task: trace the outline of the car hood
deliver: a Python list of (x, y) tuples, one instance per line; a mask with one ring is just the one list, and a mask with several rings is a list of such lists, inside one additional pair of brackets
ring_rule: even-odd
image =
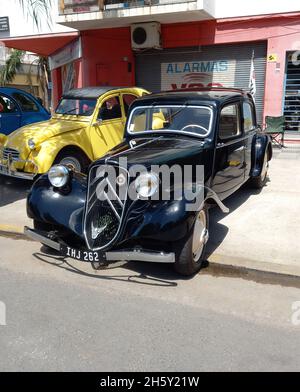
[(87, 127), (87, 123), (76, 121), (65, 120), (63, 119), (52, 118), (50, 120), (33, 124), (28, 125), (21, 128), (15, 131), (9, 135), (4, 145), (6, 147), (18, 149), (20, 152), (24, 152), (24, 149), (29, 151), (28, 144), (28, 139), (33, 139), (36, 145), (39, 145), (45, 141), (56, 136), (63, 134), (68, 132), (75, 131), (82, 128)]
[(116, 163), (121, 158), (126, 158), (128, 166), (136, 164), (140, 164), (148, 167), (152, 165), (161, 165), (166, 164), (170, 165), (177, 164), (199, 164), (202, 159), (200, 152), (204, 150), (206, 142), (198, 139), (185, 137), (163, 137), (147, 138), (142, 138), (124, 142), (109, 152), (109, 154), (105, 157), (107, 163)]
[(68, 132), (73, 132), (88, 126), (87, 122), (65, 120), (63, 119), (51, 118), (50, 120), (28, 125), (24, 127), (18, 129), (9, 135), (4, 144), (4, 148), (5, 147), (16, 149), (20, 152), (23, 159), (27, 159), (31, 151), (28, 146), (28, 140), (32, 139), (37, 146), (46, 141), (56, 136), (61, 135)]

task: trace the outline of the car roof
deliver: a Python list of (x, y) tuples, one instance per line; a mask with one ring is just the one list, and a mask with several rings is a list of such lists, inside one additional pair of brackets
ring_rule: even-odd
[(191, 104), (195, 103), (212, 104), (221, 104), (226, 102), (235, 98), (239, 98), (244, 97), (251, 99), (250, 93), (239, 89), (219, 88), (213, 88), (209, 89), (192, 89), (178, 90), (163, 92), (155, 94), (147, 95), (139, 99), (132, 105), (137, 106), (144, 105), (154, 105), (158, 103), (163, 104), (163, 103), (167, 104)]
[(133, 87), (118, 87), (106, 86), (102, 86), (100, 87), (87, 87), (83, 88), (73, 89), (64, 94), (63, 93), (63, 98), (71, 98), (69, 99), (76, 98), (80, 98), (97, 99), (102, 95), (110, 91), (124, 89), (135, 88)]
[(35, 98), (34, 95), (24, 90), (13, 87), (9, 87), (5, 86), (6, 87), (0, 87), (0, 92), (6, 93), (7, 94), (15, 92), (19, 93), (23, 93), (24, 94), (29, 95)]

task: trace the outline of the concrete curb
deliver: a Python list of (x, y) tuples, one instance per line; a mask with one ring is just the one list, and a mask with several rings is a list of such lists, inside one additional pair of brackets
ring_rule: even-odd
[[(253, 260), (218, 254), (215, 253), (208, 258), (208, 266), (207, 273), (211, 273), (218, 276), (233, 276), (264, 283), (298, 287), (300, 288), (300, 267), (288, 265), (277, 264)], [(7, 225), (0, 225), (0, 237), (4, 237), (21, 240), (32, 241), (24, 233), (24, 228), (22, 227)], [(203, 271), (205, 274), (205, 268)]]
[(300, 287), (300, 267), (289, 265), (278, 264), (247, 259), (238, 258), (231, 256), (217, 254), (213, 254), (208, 259), (209, 264), (208, 269), (210, 272), (219, 276), (228, 276), (232, 275), (247, 279), (248, 280), (253, 280), (261, 283), (276, 284), (287, 286)]
[(9, 225), (2, 225), (4, 224), (0, 225), (0, 237), (4, 237), (15, 238), (26, 240), (30, 240), (29, 238), (25, 236), (24, 231), (24, 227), (15, 226)]

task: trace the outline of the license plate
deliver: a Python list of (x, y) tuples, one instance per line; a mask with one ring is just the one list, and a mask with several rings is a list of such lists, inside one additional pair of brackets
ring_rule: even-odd
[(61, 246), (61, 253), (65, 256), (79, 261), (95, 263), (98, 262), (102, 262), (106, 261), (105, 254), (104, 252), (99, 252), (84, 250), (80, 250), (73, 248), (65, 246)]

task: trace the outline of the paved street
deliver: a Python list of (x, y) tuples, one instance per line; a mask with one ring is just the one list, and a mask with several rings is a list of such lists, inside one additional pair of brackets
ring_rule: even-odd
[(0, 371), (18, 370), (23, 371), (81, 371), (85, 370), (96, 371), (131, 371), (238, 370), (242, 371), (255, 370), (300, 370), (300, 326), (294, 326), (291, 322), (293, 302), (300, 301), (300, 290), (292, 287), (283, 287), (270, 282), (263, 284), (234, 277), (213, 276), (206, 269), (193, 279), (179, 280), (167, 266), (134, 264), (99, 272), (93, 272), (90, 266), (71, 261), (65, 261), (41, 254), (39, 244), (25, 241), (0, 238), (0, 298), (7, 306), (7, 326), (0, 326)]

